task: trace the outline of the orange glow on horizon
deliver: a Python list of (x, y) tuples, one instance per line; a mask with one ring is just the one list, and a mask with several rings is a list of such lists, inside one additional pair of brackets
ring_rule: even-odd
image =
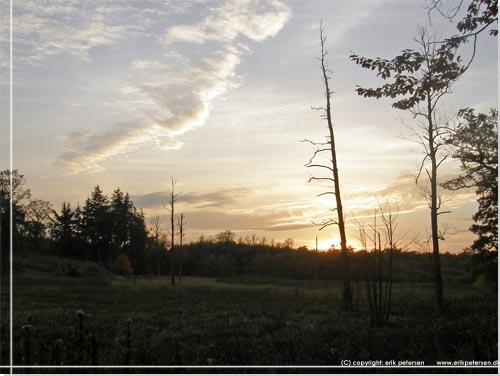
[(332, 245), (335, 247), (339, 246), (340, 248), (340, 239), (334, 238), (329, 238), (327, 239), (318, 239), (318, 250), (321, 251), (327, 251)]
[[(329, 250), (332, 246), (337, 249), (340, 249), (340, 240), (339, 238), (335, 238), (319, 239), (318, 237), (318, 251), (323, 252), (325, 252)], [(360, 250), (361, 249), (360, 245), (356, 242), (353, 242), (348, 240), (348, 246), (352, 247), (353, 248), (355, 252)], [(311, 245), (309, 249), (315, 250), (316, 248), (316, 243), (317, 242), (314, 241), (310, 242)]]

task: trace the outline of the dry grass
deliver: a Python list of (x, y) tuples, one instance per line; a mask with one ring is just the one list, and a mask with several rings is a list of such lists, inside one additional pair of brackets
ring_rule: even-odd
[[(128, 359), (131, 364), (172, 365), (243, 364), (299, 364), (338, 365), (341, 359), (402, 359), (425, 360), (429, 365), (436, 360), (471, 359), (484, 360), (497, 359), (497, 296), (472, 287), (446, 286), (445, 295), (448, 300), (449, 311), (445, 317), (434, 316), (433, 284), (395, 284), (394, 305), (389, 327), (377, 328), (371, 327), (362, 283), (357, 288), (359, 299), (358, 312), (351, 313), (340, 310), (341, 292), (339, 282), (277, 279), (250, 276), (221, 278), (183, 277), (183, 282), (172, 288), (169, 277), (141, 277), (133, 278), (103, 276), (82, 276), (74, 278), (51, 274), (37, 275), (16, 275), (14, 283), (14, 357), (16, 364), (34, 363), (43, 364), (123, 364)], [(85, 311), (83, 332), (80, 332), (77, 310)], [(128, 345), (128, 323), (131, 319), (130, 340)], [(26, 331), (25, 325), (30, 325), (29, 337)], [(2, 354), (9, 350), (2, 346)]]

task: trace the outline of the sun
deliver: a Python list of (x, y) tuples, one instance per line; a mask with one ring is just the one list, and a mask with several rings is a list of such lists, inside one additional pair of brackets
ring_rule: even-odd
[[(326, 251), (332, 247), (332, 245), (337, 248), (340, 248), (340, 239), (336, 238), (328, 238), (326, 239), (318, 239), (318, 250), (321, 251)], [(315, 243), (314, 246), (315, 248)]]
[[(329, 250), (332, 246), (336, 249), (340, 249), (340, 239), (336, 237), (321, 239), (318, 236), (318, 251), (322, 251), (325, 252)], [(353, 247), (355, 252), (361, 249), (359, 245), (356, 241), (350, 241), (350, 239), (348, 239), (347, 245)], [(313, 243), (311, 249), (315, 249), (316, 245), (314, 241), (311, 243)]]

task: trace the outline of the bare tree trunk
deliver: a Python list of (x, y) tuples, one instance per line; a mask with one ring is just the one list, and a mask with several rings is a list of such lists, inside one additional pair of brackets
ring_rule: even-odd
[[(394, 241), (394, 236), (397, 226), (396, 220), (398, 215), (393, 216), (391, 211), (387, 216), (383, 208), (379, 204), (379, 213), (376, 209), (374, 216), (373, 225), (369, 225), (373, 230), (373, 244), (374, 245), (373, 252), (367, 254), (370, 268), (369, 273), (369, 278), (366, 283), (367, 293), (372, 325), (383, 325), (387, 324), (389, 320), (392, 296), (393, 272), (393, 251), (397, 247)], [(377, 230), (377, 217), (379, 214), (385, 228), (386, 240), (386, 251), (384, 251), (381, 242), (381, 232)], [(363, 249), (366, 250), (366, 233), (363, 223), (358, 223), (360, 234), (360, 239)]]
[[(448, 155), (446, 148), (449, 133), (452, 129), (449, 122), (436, 116), (438, 103), (445, 94), (451, 93), (451, 87), (462, 75), (467, 70), (469, 65), (462, 65), (460, 56), (457, 52), (458, 45), (455, 43), (441, 42), (424, 28), (419, 27), (418, 31), (419, 35), (415, 40), (419, 47), (418, 50), (406, 49), (399, 55), (391, 60), (378, 58), (374, 59), (361, 58), (356, 55), (351, 55), (351, 59), (361, 66), (378, 72), (378, 76), (393, 81), (377, 88), (357, 88), (358, 94), (367, 97), (379, 98), (384, 97), (398, 98), (392, 105), (396, 108), (409, 111), (415, 119), (426, 119), (422, 121), (417, 121), (418, 126), (412, 135), (413, 140), (423, 147), (423, 156), (416, 179), (417, 184), (423, 171), (427, 174), (430, 186), (425, 195), (430, 211), (432, 251), (433, 251), (433, 267), (437, 312), (442, 313), (444, 309), (443, 298), (443, 285), (441, 271), (439, 248), (439, 241), (444, 240), (443, 233), (439, 232), (438, 219), (439, 215), (450, 212), (441, 210), (442, 201), (438, 193), (437, 171), (441, 164), (447, 159)], [(427, 168), (428, 161), (431, 166)]]
[(170, 252), (171, 258), (170, 256), (171, 266), (171, 285), (174, 286), (175, 284), (175, 226), (175, 219), (174, 212), (176, 199), (178, 195), (175, 192), (175, 186), (176, 182), (172, 177), (169, 205), (170, 205), (169, 210), (170, 214), (171, 232), (171, 247)]
[(156, 215), (150, 218), (150, 227), (153, 233), (155, 241), (155, 254), (156, 268), (157, 276), (160, 277), (160, 247), (159, 240), (161, 229), (160, 215)]
[(383, 296), (382, 291), (382, 250), (380, 236), (380, 232), (378, 232), (378, 245), (379, 243), (378, 252), (379, 252), (378, 257), (379, 261), (378, 270), (378, 281), (379, 285), (378, 289), (379, 293), (379, 301), (378, 305), (379, 307), (379, 311), (378, 316), (380, 321), (382, 322), (382, 313), (383, 309), (382, 300)]
[(179, 235), (179, 282), (183, 281), (182, 280), (182, 253), (183, 247), (184, 227), (184, 223), (185, 225), (184, 218), (184, 213), (181, 213), (179, 219), (178, 217)]
[(384, 317), (384, 321), (388, 322), (390, 314), (390, 310), (392, 295), (393, 271), (393, 263), (394, 241), (394, 233), (395, 229), (393, 225), (393, 218), (392, 213), (389, 213), (388, 218), (386, 218), (382, 211), (382, 218), (386, 227), (387, 234), (389, 246), (389, 256), (386, 282), (385, 291), (385, 301), (384, 308), (385, 306)]
[(338, 224), (341, 247), (343, 270), (342, 274), (343, 290), (343, 300), (345, 308), (352, 310), (352, 293), (350, 283), (350, 267), (347, 246), (343, 209), (340, 191), (339, 176), (334, 134), (333, 123), (331, 113), (331, 93), (329, 86), (328, 68), (326, 68), (325, 59), (327, 52), (325, 49), (326, 36), (323, 35), (323, 29), (321, 24), (320, 36), (321, 40), (321, 67), (325, 88), (325, 94), (327, 103), (326, 108), (326, 116), (329, 132), (331, 155), (332, 169), (334, 184), (334, 191), (336, 203), (336, 208), (338, 216)]
[(171, 241), (171, 285), (173, 286), (175, 285), (174, 270), (174, 261), (175, 263), (174, 256), (174, 206), (174, 202), (172, 199), (171, 204), (171, 234), (172, 232)]
[(439, 247), (438, 216), (438, 204), (437, 181), (437, 171), (438, 165), (436, 156), (437, 152), (435, 144), (436, 135), (434, 133), (434, 126), (432, 116), (433, 112), (431, 98), (429, 94), (427, 97), (427, 112), (428, 128), (429, 156), (431, 163), (431, 172), (429, 177), (431, 193), (430, 212), (431, 210), (431, 230), (433, 254), (433, 263), (435, 286), (437, 308), (439, 313), (443, 313), (444, 309), (443, 302), (443, 291), (441, 271)]
[(181, 236), (179, 251), (179, 282), (182, 282), (182, 251), (183, 249), (182, 238)]
[(156, 264), (156, 268), (157, 276), (160, 277), (160, 251), (161, 253), (160, 248), (158, 243), (158, 239), (155, 239), (155, 244)]
[(374, 246), (373, 255), (371, 258), (372, 283), (373, 315), (372, 319), (375, 324), (380, 325), (380, 301), (379, 297), (381, 293), (379, 285), (381, 281), (380, 280), (380, 276), (379, 269), (381, 264), (379, 264), (377, 269), (377, 261), (380, 261), (377, 256), (379, 256), (377, 253), (377, 236), (379, 235), (377, 231), (377, 213), (376, 209), (374, 213), (374, 217), (373, 232), (374, 230), (373, 238)]

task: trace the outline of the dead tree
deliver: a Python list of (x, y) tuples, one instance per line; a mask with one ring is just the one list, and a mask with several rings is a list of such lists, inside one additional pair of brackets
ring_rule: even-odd
[(175, 284), (175, 275), (174, 277), (175, 271), (175, 217), (174, 213), (175, 207), (175, 203), (177, 200), (178, 194), (175, 193), (175, 189), (176, 181), (171, 177), (171, 189), (169, 192), (169, 202), (168, 206), (165, 206), (170, 215), (170, 220), (171, 228), (170, 232), (171, 238), (170, 258), (171, 264), (171, 285), (174, 286)]
[(382, 318), (383, 322), (388, 322), (390, 313), (392, 298), (393, 274), (393, 263), (394, 251), (396, 250), (395, 235), (398, 225), (397, 220), (398, 214), (393, 214), (389, 207), (388, 213), (385, 212), (381, 205), (379, 208), (380, 216), (385, 227), (386, 243), (386, 247), (388, 247), (388, 254), (387, 269), (386, 282), (384, 296), (384, 309)]
[[(377, 325), (383, 325), (387, 323), (389, 318), (392, 292), (393, 241), (395, 228), (396, 227), (392, 214), (386, 215), (380, 205), (379, 210), (375, 210), (374, 215), (374, 223), (370, 226), (374, 232), (372, 240), (374, 244), (374, 248), (370, 258), (371, 276), (371, 284), (368, 285), (369, 304), (373, 323)], [(377, 226), (377, 217), (379, 214), (386, 228), (386, 235), (389, 244), (387, 252), (383, 253), (381, 242), (381, 233)]]
[[(406, 248), (415, 241), (416, 237), (408, 241), (408, 232), (401, 234), (397, 234), (399, 207), (394, 214), (390, 205), (387, 202), (383, 207), (380, 203), (374, 214), (373, 224), (367, 225), (373, 232), (373, 238), (367, 233), (365, 224), (356, 221), (360, 234), (360, 241), (362, 245), (362, 249), (366, 252), (369, 267), (368, 276), (366, 287), (368, 302), (370, 310), (372, 325), (384, 325), (388, 323), (391, 310), (392, 298), (394, 253)], [(368, 253), (367, 246), (367, 240), (371, 240), (375, 246), (372, 251)], [(385, 245), (382, 247), (381, 238), (381, 233), (385, 234)], [(379, 217), (382, 221), (382, 225), (377, 224)], [(406, 244), (402, 244), (401, 239), (406, 239)]]
[(382, 293), (384, 281), (383, 280), (383, 270), (382, 251), (380, 235), (377, 225), (377, 221), (378, 211), (374, 210), (373, 224), (367, 225), (373, 230), (373, 237), (369, 236), (364, 226), (358, 225), (360, 228), (360, 235), (361, 241), (366, 250), (367, 239), (371, 240), (374, 245), (372, 252), (368, 253), (369, 273), (369, 279), (366, 284), (367, 295), (371, 317), (372, 325), (382, 325), (384, 322), (384, 305), (385, 301), (382, 300), (383, 293)]
[(160, 276), (160, 239), (161, 227), (160, 216), (156, 215), (150, 218), (150, 230), (154, 238), (156, 266), (157, 276)]
[(185, 235), (184, 231), (185, 219), (184, 213), (181, 213), (177, 220), (179, 230), (178, 235), (179, 233), (179, 277), (178, 279), (180, 283), (182, 280), (182, 257), (183, 243), (183, 239)]
[[(337, 218), (327, 220), (316, 224), (320, 225), (320, 230), (331, 225), (337, 225), (339, 230), (342, 259), (342, 265), (343, 299), (344, 307), (349, 310), (353, 310), (351, 285), (350, 280), (350, 269), (347, 245), (342, 202), (340, 190), (339, 175), (335, 143), (335, 139), (332, 115), (332, 108), (331, 97), (333, 93), (330, 89), (330, 76), (331, 70), (327, 68), (327, 64), (326, 60), (327, 52), (325, 45), (327, 38), (324, 34), (324, 29), (321, 22), (320, 29), (320, 37), (321, 55), (319, 59), (324, 86), (326, 103), (326, 107), (312, 108), (323, 112), (321, 117), (327, 121), (328, 133), (327, 142), (315, 142), (308, 140), (303, 140), (313, 145), (316, 149), (310, 160), (305, 166), (311, 168), (321, 168), (326, 170), (332, 175), (327, 177), (319, 177), (311, 176), (309, 182), (316, 180), (327, 181), (333, 184), (333, 190), (322, 193), (319, 196), (331, 194), (335, 196), (336, 208), (331, 210), (337, 212)], [(328, 153), (331, 159), (328, 165), (314, 162), (315, 158), (324, 152)]]

